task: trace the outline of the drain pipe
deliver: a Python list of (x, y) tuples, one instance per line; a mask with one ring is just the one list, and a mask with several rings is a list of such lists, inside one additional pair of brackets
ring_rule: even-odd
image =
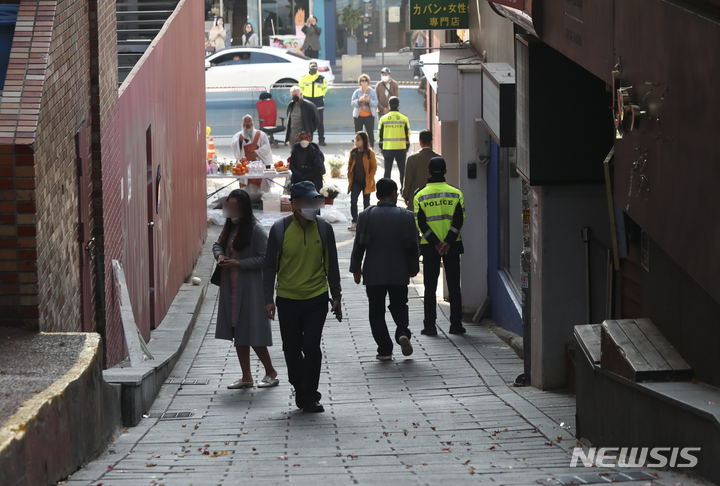
[(585, 245), (585, 282), (587, 295), (586, 316), (585, 323), (590, 325), (592, 316), (592, 292), (591, 269), (591, 259), (590, 250), (591, 252), (590, 240), (592, 237), (592, 230), (589, 226), (582, 228), (582, 238)]

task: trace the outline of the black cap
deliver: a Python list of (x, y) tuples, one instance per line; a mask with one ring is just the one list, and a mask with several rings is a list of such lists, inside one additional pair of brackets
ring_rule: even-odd
[(309, 181), (302, 181), (291, 186), (290, 193), (291, 199), (313, 199), (321, 197), (321, 196), (317, 191), (315, 186), (313, 182)]
[(431, 174), (443, 175), (446, 171), (446, 164), (445, 160), (441, 157), (435, 157), (430, 159), (428, 166), (428, 169)]
[(389, 98), (388, 103), (391, 106), (399, 106), (399, 104), (400, 102), (398, 97), (394, 96), (393, 96)]

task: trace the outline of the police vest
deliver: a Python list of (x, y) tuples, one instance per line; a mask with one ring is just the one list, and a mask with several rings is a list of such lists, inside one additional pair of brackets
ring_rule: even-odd
[[(459, 204), (463, 211), (463, 222), (465, 217), (463, 193), (460, 190), (444, 182), (430, 182), (422, 189), (416, 193), (414, 201), (415, 207), (422, 209), (426, 217), (426, 222), (435, 235), (443, 242), (450, 230), (457, 205)], [(421, 244), (428, 244), (425, 233), (423, 234)], [(456, 241), (461, 241), (461, 236), (459, 233)]]
[(303, 97), (308, 99), (316, 105), (316, 107), (320, 108), (324, 106), (324, 102), (323, 98), (327, 91), (327, 82), (325, 77), (317, 73), (313, 75), (309, 74), (302, 76), (299, 85), (301, 88)]
[(382, 150), (405, 150), (409, 147), (410, 131), (410, 127), (408, 117), (397, 111), (391, 111), (380, 119), (378, 130), (378, 138), (381, 144)]

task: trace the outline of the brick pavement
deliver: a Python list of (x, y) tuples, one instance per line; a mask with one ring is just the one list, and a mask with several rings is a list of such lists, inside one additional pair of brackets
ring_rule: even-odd
[[(140, 425), (119, 435), (104, 455), (72, 476), (66, 484), (119, 485), (165, 484), (172, 485), (269, 484), (289, 483), (326, 485), (392, 483), (397, 484), (534, 484), (546, 478), (593, 473), (599, 469), (569, 469), (570, 450), (574, 445), (574, 397), (566, 393), (550, 393), (531, 388), (512, 388), (514, 377), (522, 371), (522, 360), (484, 326), (466, 325), (468, 333), (462, 336), (448, 335), (447, 304), (440, 303), (438, 338), (419, 335), (422, 324), (422, 278), (416, 278), (410, 292), (410, 317), (415, 353), (403, 358), (397, 345), (393, 362), (379, 362), (369, 326), (364, 288), (353, 283), (350, 272), (342, 271), (344, 321), (327, 320), (323, 338), (324, 360), (320, 384), (325, 413), (308, 415), (295, 408), (281, 350), (280, 330), (274, 321), (271, 354), (282, 382), (277, 388), (229, 390), (225, 386), (240, 377), (240, 369), (234, 350), (227, 341), (214, 340), (217, 290), (211, 286), (187, 348), (171, 375), (176, 379), (208, 380), (208, 384), (164, 385), (151, 412), (193, 412), (191, 418), (145, 418)], [(341, 270), (347, 270), (353, 238), (341, 223), (334, 226), (338, 239)], [(678, 474), (661, 472), (653, 484), (694, 484)], [(259, 361), (253, 355), (254, 379), (264, 376)], [(216, 238), (218, 227), (212, 227), (208, 238)], [(337, 204), (343, 209), (348, 199), (343, 196)], [(652, 484), (644, 480), (625, 484)]]

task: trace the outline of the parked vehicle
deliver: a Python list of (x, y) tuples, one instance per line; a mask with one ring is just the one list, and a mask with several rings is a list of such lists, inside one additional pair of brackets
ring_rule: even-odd
[[(308, 73), (309, 58), (297, 52), (266, 46), (225, 48), (205, 58), (206, 80), (206, 88), (251, 87), (263, 87), (267, 89), (275, 85), (295, 85), (299, 83), (301, 77)], [(318, 72), (327, 78), (328, 85), (333, 83), (335, 79), (329, 61), (311, 59), (318, 63)]]

